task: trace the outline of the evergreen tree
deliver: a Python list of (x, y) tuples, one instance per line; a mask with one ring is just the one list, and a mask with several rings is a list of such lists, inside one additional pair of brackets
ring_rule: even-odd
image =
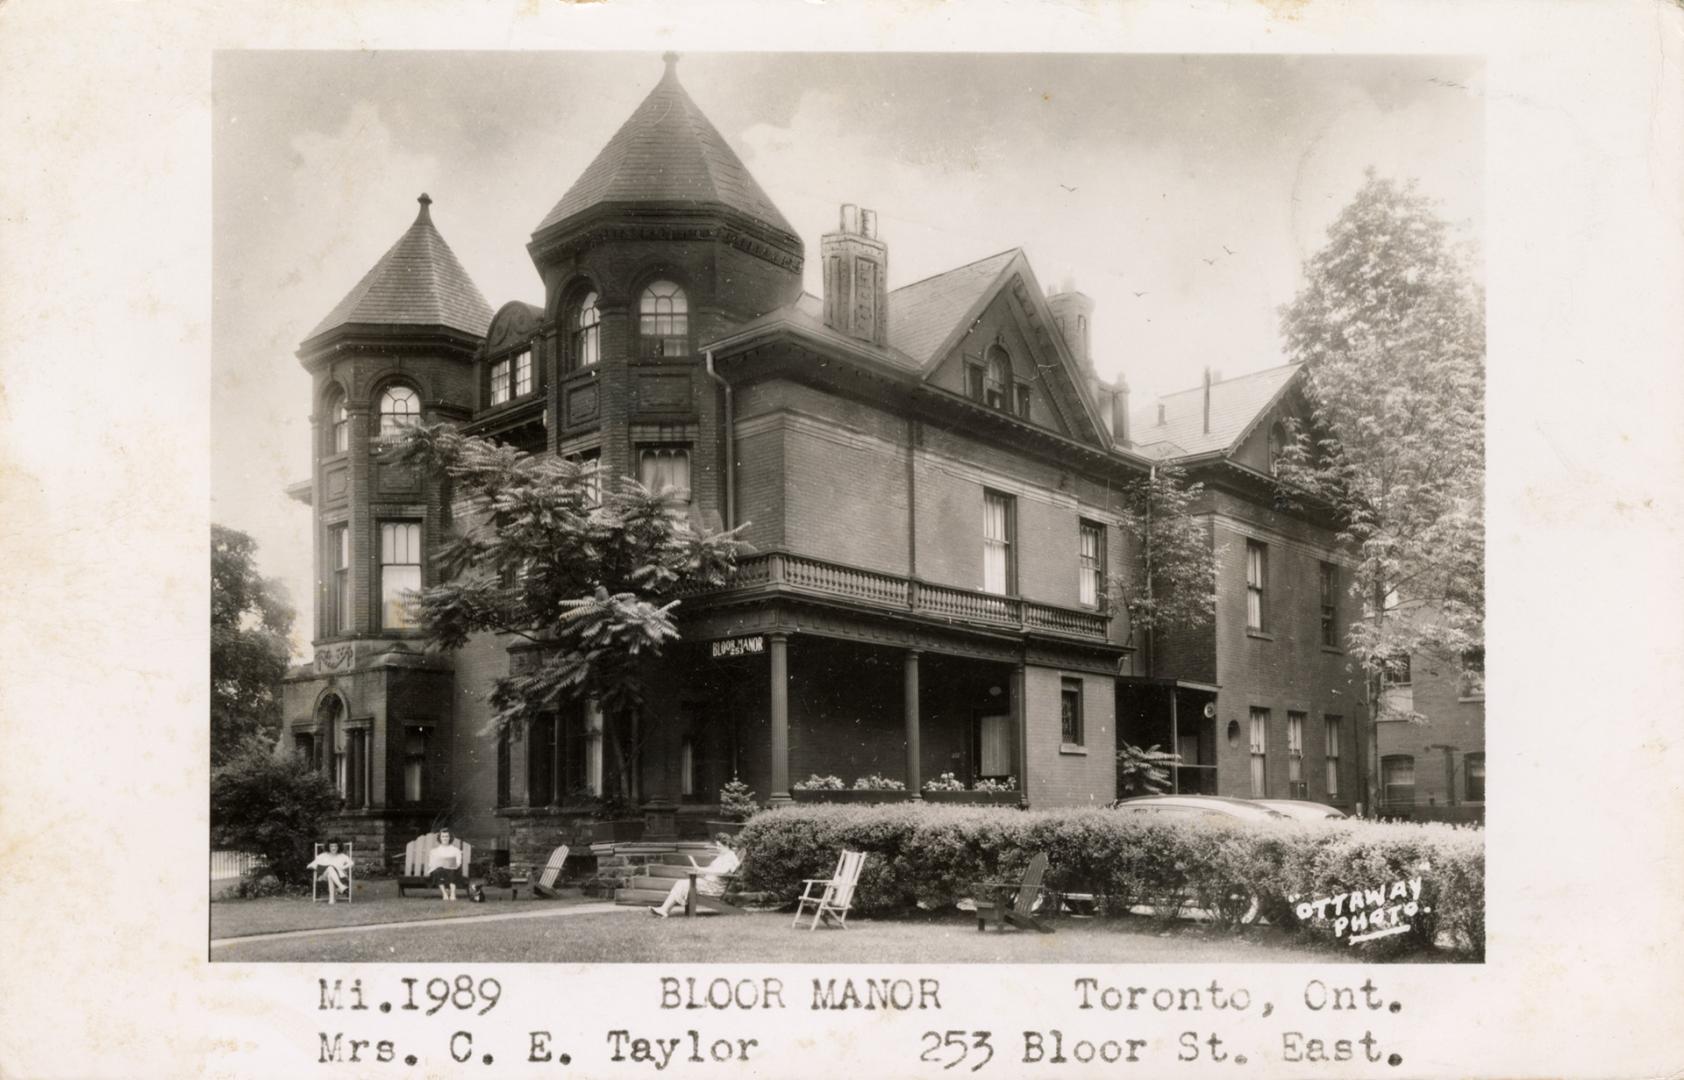
[[(1311, 421), (1295, 427), (1278, 470), (1286, 494), (1330, 509), (1356, 562), (1349, 585), (1355, 604), (1345, 649), (1365, 674), (1370, 718), (1420, 719), (1414, 713), (1393, 711), (1383, 690), (1386, 676), (1412, 655), (1427, 654), (1454, 660), (1480, 645), (1483, 619), (1484, 339), (1483, 298), (1449, 226), (1414, 188), (1370, 174), (1363, 187), (1330, 227), (1327, 244), (1306, 263), (1304, 287), (1280, 315), (1289, 358), (1306, 364)], [(1371, 722), (1367, 758), (1370, 805), (1377, 792), (1377, 751)]]
[(674, 620), (680, 594), (724, 583), (734, 571), (739, 542), (730, 534), (707, 533), (694, 527), (669, 495), (650, 491), (629, 478), (616, 485), (601, 485), (593, 467), (554, 457), (539, 457), (487, 440), (433, 427), (413, 430), (405, 439), (403, 458), (447, 479), (458, 511), (457, 530), (438, 555), (447, 579), (419, 594), (419, 623), (437, 646), (455, 650), (479, 633), (511, 635), (533, 643), (532, 661), (496, 680), (491, 696), (495, 727), (530, 720), (570, 702), (596, 701), (602, 712), (621, 797), (634, 797), (639, 722), (650, 665), (679, 634)]
[(295, 614), (283, 586), (276, 580), (261, 577), (255, 563), (256, 542), (243, 532), (214, 524), (211, 528), (211, 762), (214, 767), (227, 763), (244, 744), (254, 739), (271, 743), (280, 729), (280, 682), (287, 670), (291, 656), (290, 635)]

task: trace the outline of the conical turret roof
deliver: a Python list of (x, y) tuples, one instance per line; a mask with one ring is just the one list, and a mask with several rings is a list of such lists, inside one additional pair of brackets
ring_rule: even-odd
[(719, 205), (744, 214), (794, 237), (794, 231), (721, 135), (684, 90), (676, 75), (676, 56), (668, 52), (664, 76), (535, 230), (535, 235), (601, 203), (687, 203)]
[(420, 210), (413, 224), (305, 339), (309, 341), (340, 327), (353, 324), (443, 326), (483, 338), (493, 314), (489, 304), (433, 224), (430, 215), (431, 198), (424, 193), (419, 198)]

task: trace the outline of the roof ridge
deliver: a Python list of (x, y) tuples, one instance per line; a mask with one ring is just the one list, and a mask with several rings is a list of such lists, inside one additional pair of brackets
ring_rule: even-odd
[(888, 291), (890, 295), (939, 278), (962, 271), (1000, 257), (1022, 252), (1022, 246), (1015, 246), (943, 271), (942, 270)]

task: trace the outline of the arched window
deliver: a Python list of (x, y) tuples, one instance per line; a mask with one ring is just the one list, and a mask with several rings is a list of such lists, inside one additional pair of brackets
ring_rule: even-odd
[(347, 451), (349, 447), (349, 422), (346, 400), (343, 393), (336, 393), (329, 409), (327, 453), (339, 453)]
[(410, 387), (399, 384), (388, 387), (379, 398), (379, 437), (392, 438), (400, 436), (406, 431), (420, 422), (421, 410), (419, 395)]
[(677, 284), (665, 280), (652, 282), (644, 291), (639, 302), (639, 332), (642, 356), (649, 357), (689, 355), (688, 305), (686, 295)]
[(1002, 347), (994, 346), (988, 351), (984, 373), (984, 403), (999, 410), (1008, 408), (1011, 381), (1009, 356)]
[[(596, 364), (600, 357), (600, 314), (598, 308), (598, 294), (591, 290), (580, 301), (572, 319), (572, 356), (575, 369), (582, 369)], [(681, 292), (679, 296), (681, 304), (683, 299)]]

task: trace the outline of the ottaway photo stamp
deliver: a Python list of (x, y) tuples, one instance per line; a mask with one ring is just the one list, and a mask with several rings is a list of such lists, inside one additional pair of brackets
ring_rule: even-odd
[(737, 53), (227, 53), (214, 66), (215, 307), (209, 958), (214, 962), (847, 962), (864, 954), (927, 963), (1481, 962), (1484, 954), (1484, 334), (1481, 62), (1464, 57)]

